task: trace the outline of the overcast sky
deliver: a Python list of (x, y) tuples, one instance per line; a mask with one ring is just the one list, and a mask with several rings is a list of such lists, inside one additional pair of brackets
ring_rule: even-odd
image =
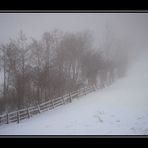
[(60, 29), (64, 31), (70, 31), (74, 32), (76, 31), (87, 30), (87, 29), (93, 32), (95, 38), (97, 43), (99, 43), (99, 39), (103, 39), (103, 36), (105, 29), (106, 24), (108, 24), (112, 27), (115, 32), (115, 34), (121, 36), (125, 36), (129, 38), (137, 37), (137, 40), (141, 39), (142, 40), (147, 39), (147, 27), (148, 23), (147, 19), (148, 14), (146, 13), (136, 14), (138, 13), (84, 13), (1, 13), (0, 16), (0, 42), (4, 42), (8, 41), (9, 38), (14, 38), (19, 34), (17, 33), (21, 30), (25, 33), (27, 37), (33, 37), (37, 39), (41, 38), (43, 32), (48, 31), (50, 31), (56, 29)]
[(16, 38), (20, 30), (21, 30), (25, 33), (28, 38), (33, 37), (36, 39), (40, 39), (43, 33), (47, 31), (51, 31), (55, 29), (60, 29), (63, 31), (71, 31), (73, 32), (78, 31), (89, 30), (93, 32), (95, 39), (95, 41), (96, 45), (100, 45), (101, 40), (105, 39), (104, 38), (105, 31), (106, 27), (104, 26), (108, 25), (111, 26), (115, 36), (118, 38), (123, 36), (123, 37), (132, 42), (133, 45), (141, 52), (145, 46), (147, 51), (148, 47), (148, 13), (0, 13), (0, 43), (2, 43), (6, 42), (11, 38)]

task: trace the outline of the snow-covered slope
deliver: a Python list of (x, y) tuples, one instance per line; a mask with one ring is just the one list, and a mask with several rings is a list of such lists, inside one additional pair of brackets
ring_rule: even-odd
[(50, 111), (39, 114), (28, 120), (28, 119), (23, 121), (19, 124), (15, 123), (7, 125), (0, 126), (0, 134), (3, 135), (65, 135), (118, 135), (133, 135), (137, 134), (144, 135), (148, 134), (148, 72), (147, 63), (148, 63), (146, 58), (141, 58), (135, 62), (135, 63), (130, 69), (126, 77), (121, 79), (117, 81), (111, 86), (107, 88), (97, 91), (80, 98), (76, 99), (71, 103), (60, 107)]

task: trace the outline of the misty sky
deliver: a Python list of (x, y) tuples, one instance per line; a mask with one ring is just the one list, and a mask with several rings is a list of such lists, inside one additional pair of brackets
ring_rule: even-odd
[[(123, 36), (130, 39), (134, 38), (136, 39), (136, 43), (140, 40), (142, 41), (147, 40), (148, 29), (147, 31), (148, 22), (147, 24), (148, 13), (139, 13), (141, 14), (135, 13), (1, 13), (0, 16), (0, 42), (4, 42), (8, 41), (9, 38), (16, 38), (17, 34), (21, 30), (25, 33), (28, 38), (33, 37), (37, 39), (41, 38), (42, 34), (46, 31), (50, 31), (55, 29), (59, 29), (63, 31), (70, 31), (74, 32), (78, 31), (89, 30), (93, 32), (95, 38), (95, 42), (97, 45), (101, 39), (102, 41), (104, 37), (105, 27), (105, 26), (109, 24), (114, 31), (114, 35), (119, 36)], [(147, 43), (147, 41), (144, 42)]]

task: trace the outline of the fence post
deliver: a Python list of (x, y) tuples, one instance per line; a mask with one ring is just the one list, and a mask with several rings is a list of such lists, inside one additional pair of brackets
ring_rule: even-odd
[(86, 88), (84, 86), (84, 93), (86, 96)]
[(50, 108), (51, 106), (50, 107), (51, 101), (50, 99), (49, 104), (48, 110), (52, 109)]
[(65, 100), (63, 96), (62, 95), (63, 104), (65, 104)]
[(6, 116), (7, 120), (7, 124), (9, 124), (9, 116), (8, 112)]
[(79, 89), (77, 90), (78, 94), (78, 99), (79, 97)]
[(27, 110), (28, 118), (30, 118), (30, 114), (29, 109), (28, 107)]
[(89, 85), (88, 87), (88, 93), (92, 92), (91, 91), (91, 87)]
[(17, 111), (17, 123), (19, 123), (20, 119), (19, 115), (19, 111)]
[(53, 109), (54, 107), (53, 98), (52, 101), (51, 99), (52, 103)]
[(40, 106), (38, 104), (38, 110), (40, 114)]
[(72, 99), (71, 92), (69, 92), (70, 100), (71, 103), (72, 101)]
[(17, 123), (21, 122), (20, 121), (20, 118), (19, 111), (17, 111)]

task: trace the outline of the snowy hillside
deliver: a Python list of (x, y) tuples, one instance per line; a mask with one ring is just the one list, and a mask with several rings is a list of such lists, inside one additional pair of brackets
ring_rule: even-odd
[(30, 119), (24, 120), (20, 124), (14, 123), (7, 125), (2, 125), (0, 128), (0, 135), (88, 135), (148, 135), (148, 81), (147, 58), (141, 58), (131, 67), (126, 77), (121, 79), (117, 81), (111, 86), (107, 88), (92, 93), (80, 98), (76, 99), (71, 103), (57, 108), (53, 110), (39, 114)]

